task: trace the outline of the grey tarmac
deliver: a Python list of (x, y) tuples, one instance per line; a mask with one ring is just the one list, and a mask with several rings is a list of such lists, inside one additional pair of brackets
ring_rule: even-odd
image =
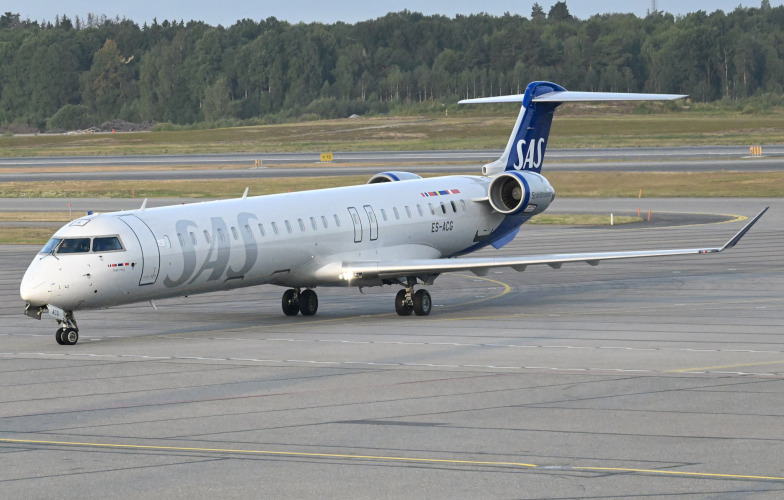
[[(501, 150), (336, 152), (332, 163), (321, 163), (319, 153), (258, 153), (191, 155), (154, 155), (0, 158), (0, 182), (124, 180), (209, 179), (357, 175), (372, 175), (385, 170), (404, 170), (420, 174), (477, 173), (482, 165), (499, 157)], [(748, 146), (734, 146), (631, 148), (551, 149), (547, 151), (547, 170), (653, 172), (778, 171), (784, 168), (784, 145), (765, 145), (762, 157), (750, 157)], [(40, 172), (41, 168), (58, 170)], [(183, 166), (200, 168), (174, 168)], [(111, 166), (113, 170), (101, 170)]]
[(82, 336), (76, 347), (57, 346), (53, 338), (55, 322), (24, 317), (18, 291), (21, 274), (38, 249), (30, 246), (0, 246), (0, 488), (5, 498), (109, 497), (220, 498), (274, 497), (365, 498), (781, 498), (784, 493), (784, 257), (784, 212), (780, 199), (556, 199), (554, 211), (683, 213), (689, 224), (593, 228), (524, 226), (515, 241), (495, 254), (689, 247), (724, 243), (744, 224), (737, 216), (712, 222), (689, 214), (753, 215), (766, 205), (772, 208), (735, 249), (721, 254), (566, 266), (560, 270), (532, 267), (522, 273), (504, 269), (482, 277), (459, 274), (441, 276), (430, 289), (435, 306), (430, 317), (398, 317), (393, 310), (394, 288), (321, 289), (318, 316), (285, 318), (280, 311), (281, 288), (265, 287), (160, 301), (156, 311), (147, 303), (77, 314)]

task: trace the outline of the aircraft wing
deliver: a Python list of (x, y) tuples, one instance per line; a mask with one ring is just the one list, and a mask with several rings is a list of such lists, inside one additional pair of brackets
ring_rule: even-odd
[(603, 260), (612, 260), (634, 258), (717, 253), (734, 247), (770, 207), (766, 207), (740, 230), (737, 234), (721, 247), (681, 249), (581, 253), (549, 254), (514, 257), (431, 259), (384, 261), (371, 261), (343, 262), (341, 278), (348, 280), (358, 278), (395, 278), (399, 277), (436, 275), (447, 272), (470, 271), (479, 276), (485, 276), (491, 268), (510, 267), (518, 271), (524, 271), (528, 265), (544, 264), (558, 270), (562, 264), (572, 262), (585, 262), (594, 266)]

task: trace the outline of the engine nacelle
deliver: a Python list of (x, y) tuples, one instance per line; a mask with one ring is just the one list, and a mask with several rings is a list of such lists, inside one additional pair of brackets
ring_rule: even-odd
[(389, 171), (374, 175), (366, 184), (370, 184), (401, 181), (410, 180), (421, 179), (421, 176), (409, 172), (395, 171)]
[(489, 202), (494, 209), (502, 214), (513, 215), (535, 215), (545, 210), (555, 197), (555, 190), (542, 175), (533, 172), (523, 171), (509, 171), (495, 177), (491, 182), (488, 191)]

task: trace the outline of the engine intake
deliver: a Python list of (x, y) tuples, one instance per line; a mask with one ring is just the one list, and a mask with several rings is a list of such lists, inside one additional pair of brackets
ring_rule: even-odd
[(555, 191), (546, 179), (542, 175), (532, 172), (509, 171), (499, 175), (492, 180), (488, 189), (488, 196), (491, 206), (500, 213), (510, 215), (535, 215), (545, 210), (555, 197)]
[(371, 184), (389, 182), (394, 182), (399, 181), (421, 179), (421, 176), (409, 172), (397, 171), (389, 171), (374, 175), (366, 184)]

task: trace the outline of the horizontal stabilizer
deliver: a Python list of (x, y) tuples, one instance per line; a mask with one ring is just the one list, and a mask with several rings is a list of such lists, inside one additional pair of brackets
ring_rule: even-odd
[[(604, 92), (554, 91), (532, 98), (530, 102), (549, 102), (554, 103), (577, 102), (625, 101), (643, 101), (666, 100), (675, 100), (687, 97), (687, 95), (673, 94), (624, 93)], [(526, 94), (517, 94), (482, 98), (467, 99), (459, 101), (460, 104), (503, 103), (518, 102), (523, 102)]]

